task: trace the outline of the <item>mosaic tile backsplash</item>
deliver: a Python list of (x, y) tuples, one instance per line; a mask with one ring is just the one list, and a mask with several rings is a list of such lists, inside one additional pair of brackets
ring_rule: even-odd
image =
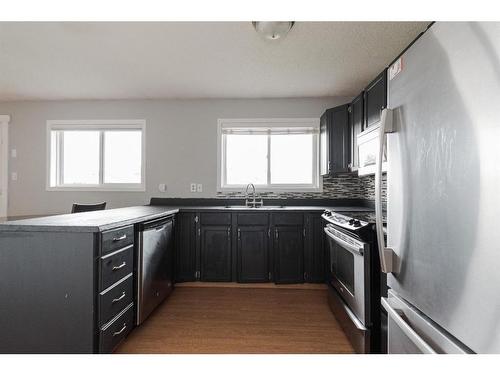
[[(311, 192), (265, 192), (259, 194), (264, 198), (284, 199), (289, 198), (318, 199), (360, 199), (375, 200), (375, 179), (373, 175), (367, 176), (361, 176), (359, 177), (355, 174), (347, 173), (334, 176), (327, 176), (323, 177), (323, 192), (319, 193)], [(227, 193), (217, 192), (217, 198), (240, 198), (245, 197), (245, 192), (231, 192)], [(384, 174), (382, 182), (382, 193), (383, 201), (386, 202), (386, 179)]]

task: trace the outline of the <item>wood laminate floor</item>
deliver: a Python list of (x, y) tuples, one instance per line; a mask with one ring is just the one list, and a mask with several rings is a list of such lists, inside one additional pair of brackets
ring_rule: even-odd
[(191, 286), (189, 287), (177, 287), (169, 298), (153, 312), (149, 319), (131, 333), (115, 353), (353, 353), (352, 347), (329, 309), (325, 289), (260, 288), (202, 287)]

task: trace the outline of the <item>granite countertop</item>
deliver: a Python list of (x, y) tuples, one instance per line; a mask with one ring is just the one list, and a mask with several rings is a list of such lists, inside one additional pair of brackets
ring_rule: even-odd
[(284, 206), (275, 206), (271, 205), (267, 206), (263, 206), (256, 208), (252, 208), (244, 206), (234, 205), (236, 206), (204, 206), (191, 205), (187, 206), (165, 206), (163, 207), (175, 208), (181, 211), (193, 212), (202, 211), (240, 211), (249, 212), (272, 211), (296, 211), (300, 212), (309, 211), (320, 211), (329, 210), (338, 212), (357, 211), (373, 211), (373, 209), (368, 207), (352, 206), (294, 206), (290, 205)]
[(154, 206), (135, 206), (130, 207), (80, 213), (39, 217), (21, 220), (7, 221), (0, 224), (0, 231), (43, 231), (66, 232), (98, 232), (117, 227), (136, 223), (157, 218), (171, 214), (177, 213), (178, 209), (170, 207)]
[(373, 209), (368, 207), (354, 206), (267, 206), (256, 208), (251, 208), (243, 206), (204, 206), (200, 205), (176, 206), (149, 205), (147, 206), (138, 206), (80, 213), (37, 217), (20, 220), (7, 221), (0, 224), (0, 232), (4, 231), (43, 231), (66, 232), (98, 232), (126, 225), (133, 224), (149, 220), (176, 213), (180, 211), (194, 212), (205, 211), (226, 211), (230, 212), (241, 211), (247, 212), (276, 211), (296, 212), (319, 211), (329, 210), (338, 212), (355, 211), (372, 211)]

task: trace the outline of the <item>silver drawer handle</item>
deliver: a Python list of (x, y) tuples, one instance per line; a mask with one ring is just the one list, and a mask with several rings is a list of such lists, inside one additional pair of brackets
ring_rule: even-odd
[(112, 303), (115, 303), (123, 299), (123, 297), (124, 299), (126, 295), (125, 291), (123, 291), (121, 296), (112, 300)]
[(392, 318), (394, 321), (408, 338), (425, 354), (436, 354), (435, 350), (426, 342), (421, 338), (418, 334), (403, 318), (396, 309), (391, 306), (388, 298), (381, 298), (381, 303), (387, 312), (390, 318)]
[(114, 270), (112, 271), (118, 270), (126, 266), (126, 262), (124, 261), (123, 263), (118, 266), (113, 266), (112, 270)]
[(121, 334), (127, 327), (126, 323), (124, 323), (123, 327), (118, 331), (113, 333), (113, 336), (117, 336)]
[(125, 240), (127, 237), (126, 233), (125, 235), (124, 233), (123, 235), (119, 237), (115, 237), (111, 240), (114, 242), (121, 241), (121, 240)]

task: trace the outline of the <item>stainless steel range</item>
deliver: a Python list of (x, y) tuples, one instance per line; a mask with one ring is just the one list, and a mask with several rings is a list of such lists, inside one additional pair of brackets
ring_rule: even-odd
[(383, 352), (381, 333), (381, 317), (380, 298), (385, 290), (385, 278), (381, 281), (380, 264), (377, 246), (375, 227), (375, 211), (365, 211), (340, 212), (325, 211), (322, 216), (325, 221), (324, 231), (326, 235), (327, 250), (329, 269), (328, 279), (329, 293), (329, 303), (332, 310), (355, 349), (359, 353), (378, 353)]

